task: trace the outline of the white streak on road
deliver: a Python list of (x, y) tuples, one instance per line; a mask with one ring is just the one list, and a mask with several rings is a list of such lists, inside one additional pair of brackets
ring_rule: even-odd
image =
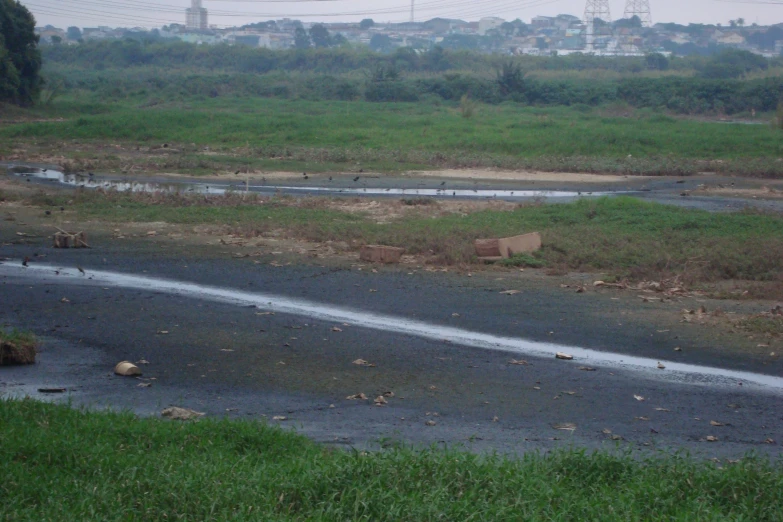
[(658, 360), (609, 352), (501, 336), (423, 322), (402, 317), (374, 313), (277, 295), (250, 292), (229, 288), (214, 287), (167, 279), (88, 269), (86, 277), (75, 269), (62, 268), (34, 263), (24, 268), (19, 260), (0, 263), (0, 276), (31, 279), (41, 283), (88, 286), (116, 287), (168, 294), (245, 306), (254, 305), (259, 308), (279, 313), (303, 316), (327, 322), (344, 323), (399, 335), (408, 335), (483, 349), (532, 356), (554, 358), (556, 352), (566, 352), (574, 356), (575, 361), (562, 361), (563, 365), (587, 365), (614, 368), (620, 367), (642, 373), (648, 378), (686, 383), (739, 388), (739, 383), (760, 385), (771, 391), (780, 392), (783, 388), (783, 377), (668, 361), (663, 361), (666, 370), (657, 369)]

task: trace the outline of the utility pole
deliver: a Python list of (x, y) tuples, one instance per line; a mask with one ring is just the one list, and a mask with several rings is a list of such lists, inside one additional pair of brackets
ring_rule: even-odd
[(584, 17), (583, 21), (587, 24), (594, 22), (595, 19), (599, 19), (610, 24), (611, 18), (609, 3), (609, 0), (587, 0), (585, 8)]
[(651, 13), (649, 0), (627, 0), (624, 12), (624, 18), (628, 19), (636, 16), (641, 20), (642, 26), (647, 27), (652, 25)]
[(586, 3), (583, 22), (585, 23), (587, 28), (585, 37), (586, 51), (591, 52), (595, 50), (595, 21), (600, 20), (606, 23), (611, 23), (611, 18), (609, 0), (587, 0)]
[(414, 14), (414, 4), (415, 0), (411, 0), (410, 20), (411, 23), (414, 23), (415, 19)]

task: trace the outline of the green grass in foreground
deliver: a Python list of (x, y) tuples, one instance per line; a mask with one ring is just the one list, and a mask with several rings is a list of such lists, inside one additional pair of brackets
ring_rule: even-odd
[(548, 455), (528, 454), (516, 459), (451, 450), (394, 448), (375, 452), (341, 451), (319, 446), (298, 435), (256, 422), (204, 419), (186, 424), (156, 419), (139, 419), (128, 413), (92, 413), (27, 400), (0, 402), (0, 518), (7, 520), (332, 520), (336, 521), (501, 520), (729, 520), (780, 521), (783, 502), (783, 468), (779, 462), (750, 458), (723, 467), (678, 456), (662, 456), (640, 461), (629, 456), (562, 450)]
[[(731, 125), (675, 119), (648, 111), (633, 111), (634, 117), (613, 117), (566, 107), (533, 108), (511, 103), (495, 106), (479, 106), (471, 118), (463, 118), (456, 107), (423, 103), (312, 102), (256, 98), (193, 99), (188, 101), (140, 107), (127, 101), (88, 107), (84, 115), (60, 121), (45, 121), (16, 124), (0, 128), (0, 140), (12, 140), (21, 147), (33, 141), (41, 143), (76, 140), (99, 143), (174, 144), (180, 151), (192, 145), (235, 153), (234, 163), (274, 159), (281, 168), (301, 168), (303, 164), (328, 163), (345, 168), (359, 163), (388, 171), (417, 165), (522, 168), (639, 173), (686, 173), (714, 169), (750, 175), (783, 175), (775, 160), (783, 154), (783, 134), (767, 125)], [(206, 170), (219, 168), (222, 158), (212, 155), (194, 156), (195, 147), (191, 148), (181, 167)], [(67, 114), (75, 102), (66, 98), (56, 101), (49, 111)], [(160, 168), (177, 168), (176, 162), (160, 160)], [(702, 161), (724, 160), (707, 166)]]
[(404, 218), (383, 225), (370, 217), (327, 209), (328, 200), (316, 198), (281, 198), (243, 203), (239, 196), (210, 199), (155, 195), (100, 194), (87, 192), (77, 197), (76, 204), (80, 217), (118, 222), (151, 222), (225, 224), (241, 234), (258, 235), (274, 229), (282, 230), (294, 237), (319, 241), (340, 240), (405, 247), (409, 253), (434, 253), (440, 263), (454, 264), (475, 261), (473, 240), (482, 237), (501, 237), (534, 231), (542, 232), (544, 247), (535, 257), (552, 268), (612, 271), (616, 276), (637, 279), (653, 279), (678, 275), (687, 283), (730, 279), (781, 282), (783, 271), (783, 217), (772, 214), (733, 213), (712, 213), (646, 202), (630, 197), (584, 199), (574, 203), (521, 206), (512, 211), (482, 210), (465, 216), (454, 214), (433, 218), (427, 215)]

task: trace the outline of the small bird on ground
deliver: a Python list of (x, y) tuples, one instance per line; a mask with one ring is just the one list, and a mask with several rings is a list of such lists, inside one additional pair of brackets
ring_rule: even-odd
[(308, 180), (309, 178), (309, 176), (305, 174), (303, 178), (303, 179)]
[(329, 176), (328, 180), (331, 181), (332, 181), (332, 176)]
[(355, 176), (357, 177), (353, 178), (353, 181), (356, 182), (360, 179), (360, 176)]
[(90, 172), (88, 172), (88, 175), (91, 177), (95, 176), (94, 175), (94, 173)]
[(44, 173), (48, 171), (48, 169), (44, 168), (43, 167), (42, 172), (44, 172)]
[(240, 170), (236, 170), (238, 171), (235, 171), (235, 175), (238, 175), (240, 172)]
[(364, 172), (363, 169), (360, 168), (359, 172), (362, 173)]
[(50, 214), (51, 216), (51, 212), (50, 210), (46, 210), (45, 213), (45, 215), (49, 216)]
[(64, 207), (61, 206), (60, 209), (61, 212), (65, 210)]
[(26, 267), (28, 266), (28, 261), (29, 263), (30, 259), (28, 256), (25, 256), (22, 263), (23, 266)]
[(82, 275), (86, 275), (85, 271), (82, 267), (78, 266), (77, 267), (77, 268)]

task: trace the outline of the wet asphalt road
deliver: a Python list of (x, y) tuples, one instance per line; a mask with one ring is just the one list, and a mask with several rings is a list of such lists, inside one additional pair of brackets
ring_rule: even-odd
[[(0, 324), (31, 329), (45, 340), (38, 365), (0, 368), (0, 393), (54, 398), (89, 405), (131, 409), (149, 415), (173, 404), (214, 414), (279, 422), (324, 443), (370, 448), (387, 439), (415, 444), (447, 443), (481, 451), (519, 452), (573, 445), (591, 448), (627, 448), (637, 452), (686, 450), (704, 457), (737, 457), (751, 450), (777, 457), (783, 437), (782, 391), (729, 380), (694, 384), (677, 383), (619, 366), (598, 367), (596, 371), (581, 371), (579, 362), (527, 356), (528, 366), (507, 364), (521, 356), (406, 335), (285, 314), (145, 290), (49, 283), (6, 274), (0, 277)], [(720, 339), (655, 315), (657, 304), (640, 314), (621, 316), (629, 303), (606, 296), (578, 294), (531, 281), (515, 296), (499, 294), (500, 290), (520, 285), (486, 276), (469, 278), (453, 274), (431, 274), (402, 267), (373, 271), (297, 263), (280, 267), (244, 260), (230, 260), (207, 251), (166, 249), (141, 241), (118, 244), (96, 238), (92, 250), (55, 250), (43, 245), (3, 245), (0, 256), (17, 259), (44, 253), (33, 261), (86, 270), (108, 270), (280, 295), (477, 331), (669, 360), (783, 376), (782, 364), (723, 349)], [(142, 367), (146, 381), (111, 375), (114, 364), (125, 359), (150, 361)], [(66, 395), (39, 395), (38, 387), (67, 387)], [(373, 406), (374, 397), (393, 391), (386, 406)], [(564, 422), (577, 424), (574, 432), (552, 428)], [(357, 358), (371, 362), (374, 368), (351, 364)], [(369, 400), (346, 400), (346, 396), (364, 393)], [(13, 234), (7, 228), (0, 235), (5, 241)], [(286, 416), (285, 421), (271, 421), (272, 416)]]

